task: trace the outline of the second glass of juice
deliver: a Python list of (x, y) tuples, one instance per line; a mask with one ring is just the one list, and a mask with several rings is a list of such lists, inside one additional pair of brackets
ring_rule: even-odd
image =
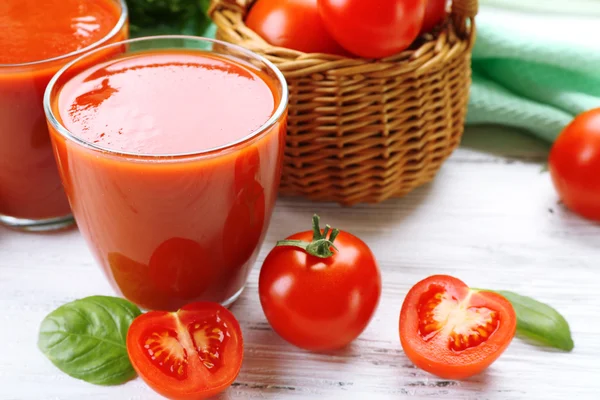
[(68, 63), (86, 52), (104, 45), (125, 40), (128, 36), (128, 15), (125, 0), (0, 0), (0, 224), (18, 229), (38, 231), (57, 229), (73, 224), (71, 211), (60, 180), (53, 154), (42, 103), (45, 88), (55, 73)]
[[(79, 228), (110, 281), (128, 299), (147, 309), (174, 310), (189, 302), (200, 300), (230, 304), (240, 295), (266, 232), (274, 205), (281, 174), (287, 110), (287, 87), (282, 73), (266, 60), (242, 48), (218, 41), (192, 37), (173, 36), (131, 40), (113, 45), (126, 47), (125, 54), (115, 55), (108, 46), (75, 60), (56, 75), (47, 88), (44, 104), (61, 178)], [(95, 65), (88, 68), (88, 57), (97, 57)]]

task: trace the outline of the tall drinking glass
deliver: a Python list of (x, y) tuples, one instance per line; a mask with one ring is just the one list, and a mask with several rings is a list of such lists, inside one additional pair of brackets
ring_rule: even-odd
[[(122, 295), (145, 309), (174, 310), (191, 301), (213, 301), (228, 305), (241, 294), (266, 232), (277, 195), (282, 166), (287, 110), (287, 86), (282, 73), (267, 60), (243, 48), (215, 40), (180, 35), (137, 39), (107, 46), (71, 62), (54, 77), (46, 91), (44, 105), (61, 177), (79, 229), (111, 283)], [(89, 67), (91, 58), (95, 58), (93, 67)]]

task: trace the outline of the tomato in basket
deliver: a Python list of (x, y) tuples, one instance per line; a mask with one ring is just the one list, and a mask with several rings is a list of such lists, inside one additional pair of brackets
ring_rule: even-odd
[(445, 19), (447, 14), (446, 9), (447, 4), (449, 0), (426, 0), (426, 5), (423, 23), (420, 32), (423, 33), (429, 32), (439, 25)]
[(401, 344), (407, 356), (417, 367), (445, 379), (464, 379), (481, 372), (494, 362), (510, 344), (516, 332), (517, 318), (511, 303), (504, 297), (496, 293), (471, 289), (463, 282), (453, 277), (444, 275), (434, 275), (419, 282), (410, 289), (403, 303), (400, 315), (399, 328)]
[(321, 53), (337, 55), (347, 55), (346, 51), (332, 38), (325, 28), (317, 10), (317, 0), (258, 0), (251, 8), (245, 21), (247, 26), (272, 45), (309, 53)]
[(318, 0), (318, 8), (326, 28), (342, 47), (355, 55), (367, 58), (381, 58), (391, 56), (406, 49), (412, 44), (419, 34), (422, 26), (425, 12), (425, 0)]

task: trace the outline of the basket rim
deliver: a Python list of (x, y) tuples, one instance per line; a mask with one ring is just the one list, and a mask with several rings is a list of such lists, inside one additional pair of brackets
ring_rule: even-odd
[[(209, 15), (219, 30), (229, 29), (229, 26), (223, 26), (221, 17), (227, 19), (234, 18), (231, 25), (235, 31), (240, 27), (250, 32), (252, 38), (235, 43), (254, 51), (259, 51), (264, 54), (276, 55), (286, 61), (313, 60), (336, 62), (344, 61), (344, 68), (349, 68), (367, 65), (376, 65), (382, 69), (394, 66), (400, 61), (410, 61), (418, 59), (424, 52), (424, 48), (434, 43), (436, 50), (445, 43), (437, 43), (441, 40), (447, 40), (450, 35), (454, 41), (450, 45), (466, 45), (464, 51), (470, 52), (474, 44), (476, 31), (475, 16), (457, 16), (455, 12), (450, 12), (446, 20), (437, 30), (435, 36), (430, 33), (421, 34), (415, 41), (425, 38), (419, 46), (409, 48), (397, 54), (385, 58), (375, 59), (320, 53), (308, 53), (283, 47), (272, 45), (248, 27), (244, 19), (247, 9), (257, 0), (247, 0), (243, 6), (238, 0), (212, 0), (208, 11)], [(459, 29), (459, 25), (463, 25), (463, 29)], [(464, 30), (463, 35), (458, 32)]]

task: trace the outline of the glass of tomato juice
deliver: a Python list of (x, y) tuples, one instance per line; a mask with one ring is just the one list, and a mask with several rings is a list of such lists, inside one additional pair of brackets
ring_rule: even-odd
[(62, 187), (53, 154), (43, 109), (43, 96), (46, 86), (54, 74), (71, 60), (99, 46), (125, 40), (128, 36), (128, 13), (124, 0), (44, 0), (41, 5), (39, 0), (1, 0), (0, 6), (0, 223), (14, 228), (28, 230), (48, 230), (61, 228), (73, 222), (68, 202)]
[[(191, 301), (214, 301), (228, 306), (241, 294), (264, 237), (276, 198), (282, 167), (287, 111), (287, 85), (281, 72), (267, 60), (243, 48), (216, 40), (182, 36), (162, 36), (136, 39), (107, 46), (83, 56), (67, 65), (52, 79), (46, 91), (44, 105), (61, 177), (79, 229), (114, 287), (125, 297), (145, 309), (174, 310)], [(124, 47), (123, 54), (109, 50)], [(87, 60), (96, 57), (93, 67)]]

